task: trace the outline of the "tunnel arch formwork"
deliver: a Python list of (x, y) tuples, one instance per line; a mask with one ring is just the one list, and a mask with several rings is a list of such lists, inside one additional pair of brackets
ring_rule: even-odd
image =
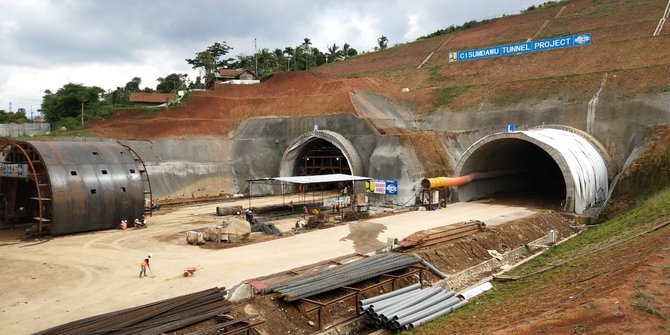
[[(145, 206), (145, 180), (142, 175), (146, 173), (138, 164), (138, 159), (123, 145), (112, 142), (89, 142), (32, 141), (10, 143), (3, 146), (3, 173), (0, 177), (0, 189), (6, 202), (3, 224), (9, 218), (14, 222), (37, 224), (37, 233), (49, 233), (55, 235), (114, 228), (118, 226), (122, 219), (131, 220), (143, 217)], [(11, 171), (21, 169), (21, 174)]]
[(608, 170), (606, 154), (599, 150), (599, 146), (592, 143), (594, 139), (585, 137), (577, 132), (567, 130), (543, 127), (524, 131), (498, 133), (487, 136), (476, 142), (465, 151), (455, 170), (456, 176), (463, 176), (475, 173), (496, 174), (490, 172), (503, 171), (496, 177), (476, 180), (458, 187), (456, 196), (458, 200), (465, 201), (492, 196), (499, 193), (514, 192), (526, 192), (533, 196), (539, 194), (547, 196), (560, 203), (562, 209), (582, 213), (589, 207), (605, 200), (608, 188)]
[(340, 171), (333, 171), (331, 172), (339, 173), (343, 172), (354, 175), (363, 175), (362, 161), (358, 153), (353, 144), (342, 135), (333, 131), (321, 130), (306, 133), (295, 139), (288, 147), (282, 156), (279, 174), (282, 177), (300, 175), (299, 170), (300, 160), (303, 159), (313, 146), (323, 142), (324, 147), (331, 147), (340, 152), (344, 162), (340, 163), (347, 165)]

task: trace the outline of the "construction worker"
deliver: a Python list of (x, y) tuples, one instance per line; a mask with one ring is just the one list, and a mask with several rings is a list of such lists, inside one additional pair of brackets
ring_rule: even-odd
[(151, 270), (150, 265), (150, 259), (152, 255), (150, 254), (148, 254), (140, 263), (141, 268), (139, 276), (141, 279), (144, 275), (145, 277), (147, 276), (146, 271), (148, 267), (150, 271)]

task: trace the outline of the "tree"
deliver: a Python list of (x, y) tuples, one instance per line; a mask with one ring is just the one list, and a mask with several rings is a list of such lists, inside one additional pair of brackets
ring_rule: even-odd
[(227, 45), (225, 41), (222, 43), (217, 42), (207, 48), (206, 50), (196, 53), (196, 57), (192, 59), (186, 59), (186, 62), (191, 65), (194, 70), (199, 68), (203, 70), (205, 74), (205, 81), (208, 88), (215, 81), (215, 74), (219, 68), (226, 67), (233, 59), (224, 59), (223, 56), (227, 55), (232, 48)]
[(188, 88), (191, 89), (205, 89), (206, 87), (204, 83), (202, 81), (202, 77), (198, 76), (197, 76), (195, 82), (190, 82)]
[[(305, 65), (304, 69), (307, 70), (309, 67), (309, 61), (310, 47), (312, 44), (310, 39), (306, 37), (307, 38), (304, 38), (303, 42), (300, 46), (300, 50), (303, 57), (302, 56)], [(297, 53), (296, 56), (297, 58)]]
[(286, 47), (283, 51), (283, 52), (286, 56), (287, 60), (287, 71), (290, 71), (290, 63), (291, 59), (295, 54), (295, 50), (291, 47)]
[(273, 52), (275, 60), (275, 66), (276, 70), (280, 71), (281, 67), (281, 63), (283, 63), (284, 54), (282, 50), (280, 48), (276, 48)]
[[(339, 46), (334, 43), (331, 47), (328, 47), (328, 51), (327, 58), (328, 62), (334, 62), (338, 59), (343, 55), (343, 51), (342, 50), (341, 51)], [(345, 45), (349, 46), (346, 44), (345, 44)]]
[(129, 93), (132, 92), (136, 92), (140, 91), (141, 78), (137, 77), (133, 77), (125, 86), (124, 88), (125, 92)]
[(29, 121), (27, 117), (26, 118), (25, 109), (23, 108), (19, 108), (19, 109), (16, 113), (8, 112), (4, 111), (6, 110), (0, 110), (0, 123), (4, 124), (7, 123), (25, 123)]
[(378, 45), (378, 47), (375, 47), (375, 50), (383, 50), (387, 48), (388, 42), (388, 38), (385, 36), (383, 35), (377, 39)]
[(179, 90), (183, 90), (187, 88), (186, 82), (188, 75), (186, 74), (181, 74), (173, 73), (163, 78), (161, 77), (157, 78), (158, 84), (156, 88), (157, 91), (163, 93), (168, 93), (175, 92)]
[(42, 113), (48, 122), (54, 123), (69, 117), (77, 119), (81, 116), (83, 106), (85, 113), (84, 117), (96, 116), (102, 112), (106, 112), (105, 108), (106, 102), (101, 103), (100, 98), (101, 94), (106, 91), (96, 86), (88, 87), (81, 84), (68, 83), (54, 93), (48, 90), (45, 91), (42, 103)]

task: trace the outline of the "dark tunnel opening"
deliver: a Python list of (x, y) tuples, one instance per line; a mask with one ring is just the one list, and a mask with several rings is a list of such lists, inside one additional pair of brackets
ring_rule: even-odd
[[(346, 157), (341, 150), (330, 142), (319, 137), (308, 142), (302, 147), (300, 152), (296, 159), (293, 174), (295, 176), (325, 175), (326, 174), (344, 174), (351, 175), (352, 173), (350, 165)], [(324, 190), (329, 190), (342, 188), (343, 186), (336, 183), (325, 183), (311, 186)]]
[(33, 217), (37, 217), (37, 207), (35, 203), (32, 199), (36, 199), (37, 195), (35, 185), (33, 181), (28, 179), (18, 178), (2, 177), (0, 183), (0, 226), (29, 223), (33, 222)]
[(559, 166), (549, 153), (535, 144), (524, 140), (513, 138), (506, 138), (485, 143), (468, 157), (460, 172), (462, 176), (477, 172), (489, 172), (502, 171), (501, 176), (492, 178), (475, 180), (468, 184), (459, 187), (458, 192), (460, 201), (466, 201), (486, 198), (535, 204), (542, 207), (560, 209), (566, 197), (566, 188), (564, 176)]

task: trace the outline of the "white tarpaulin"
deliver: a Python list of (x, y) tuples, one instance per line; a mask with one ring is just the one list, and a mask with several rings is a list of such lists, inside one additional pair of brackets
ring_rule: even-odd
[(349, 175), (341, 174), (328, 174), (324, 175), (299, 176), (287, 177), (281, 177), (267, 178), (273, 180), (292, 183), (297, 184), (301, 184), (322, 183), (335, 182), (358, 181), (371, 180), (372, 178)]
[(575, 212), (581, 214), (588, 207), (598, 202), (605, 200), (608, 192), (608, 184), (607, 169), (604, 161), (600, 154), (592, 144), (582, 137), (577, 134), (563, 130), (547, 128), (536, 130), (522, 131), (522, 133), (548, 145), (555, 149), (562, 155), (566, 162), (571, 173), (575, 186), (575, 193), (573, 196), (575, 203)]

